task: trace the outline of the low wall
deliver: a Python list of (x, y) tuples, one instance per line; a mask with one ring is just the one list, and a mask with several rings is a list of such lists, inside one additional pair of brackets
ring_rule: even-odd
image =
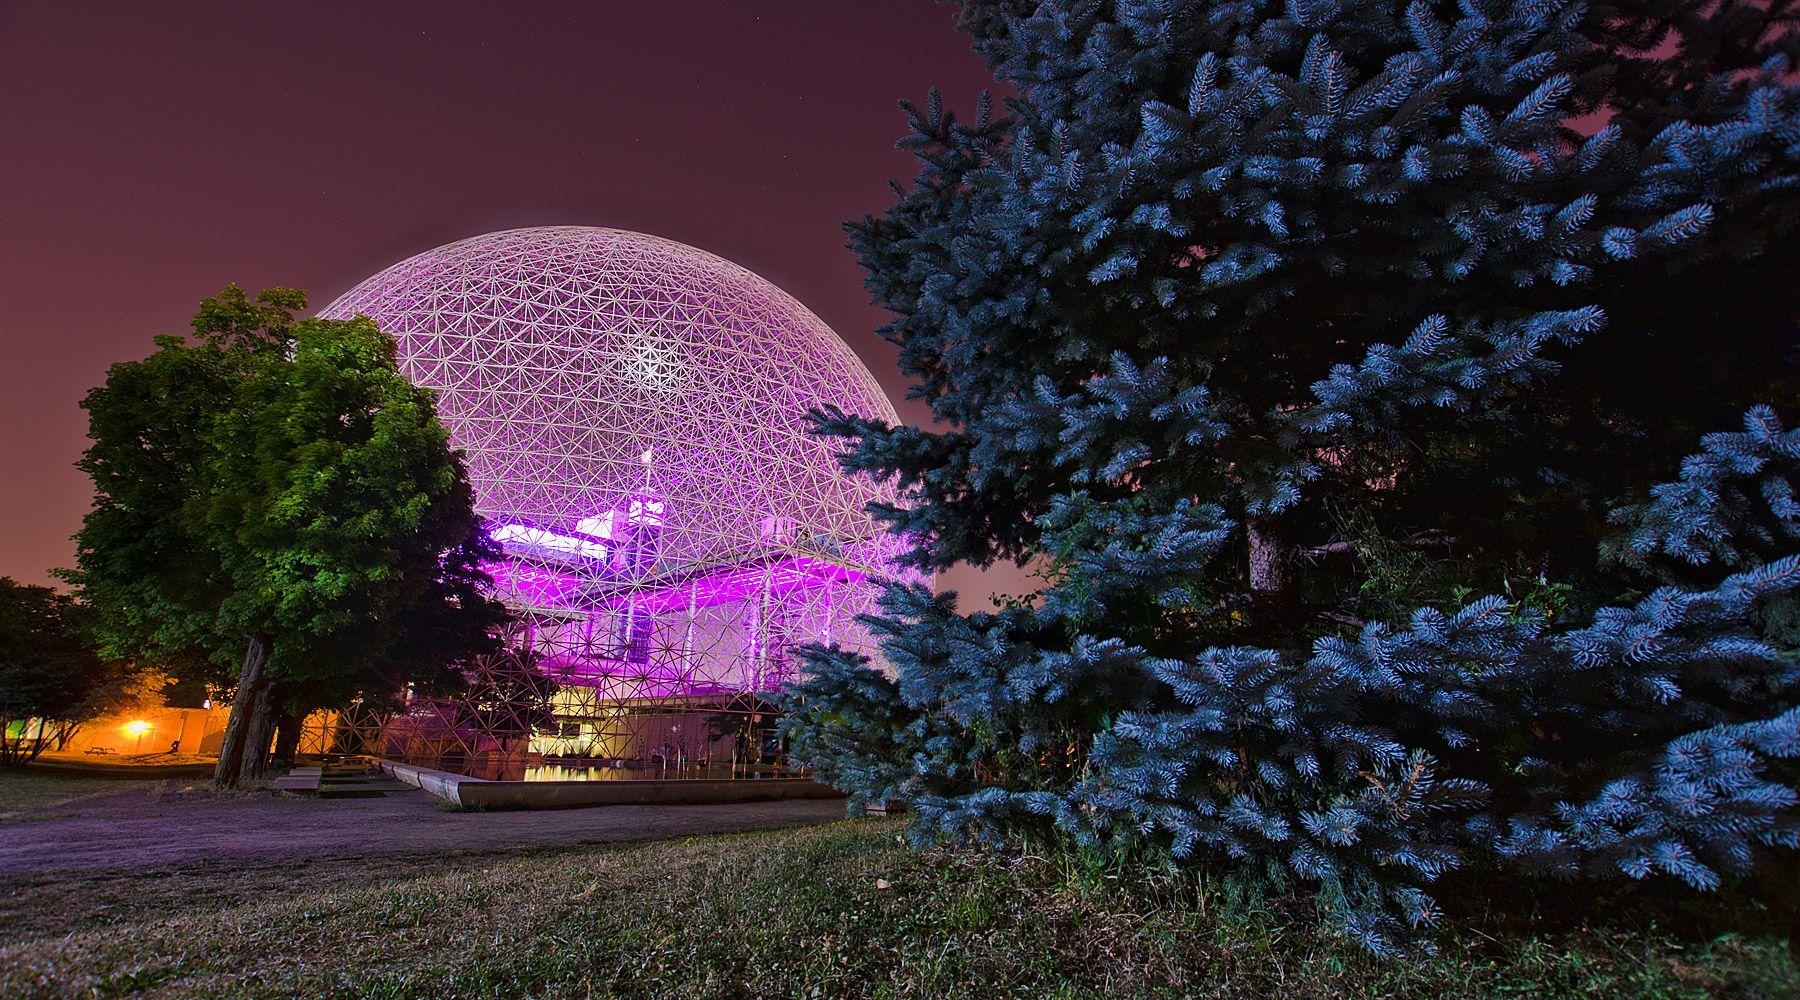
[(111, 756), (125, 757), (176, 752), (187, 754), (216, 754), (229, 714), (229, 703), (208, 709), (142, 706), (96, 718), (82, 725), (64, 747), (65, 752), (83, 754), (91, 748), (107, 748), (112, 754), (95, 754), (96, 759)]
[(540, 781), (493, 781), (384, 760), (378, 762), (381, 769), (401, 782), (418, 787), (456, 806), (487, 809), (552, 809), (624, 804), (713, 804), (807, 798), (841, 798), (844, 794), (806, 778), (771, 779)]
[(41, 758), (25, 767), (28, 772), (49, 773), (129, 780), (162, 779), (211, 779), (215, 771), (215, 765), (208, 763), (158, 764), (108, 763)]

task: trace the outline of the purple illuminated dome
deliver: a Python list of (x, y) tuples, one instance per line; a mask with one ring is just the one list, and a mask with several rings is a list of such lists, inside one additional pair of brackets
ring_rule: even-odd
[(480, 514), (507, 557), (490, 567), (502, 598), (525, 616), (527, 641), (550, 669), (606, 701), (690, 703), (736, 692), (769, 690), (794, 676), (793, 644), (821, 639), (867, 648), (871, 639), (853, 617), (872, 608), (875, 576), (890, 575), (895, 542), (880, 533), (863, 509), (870, 500), (895, 501), (891, 488), (844, 476), (833, 461), (837, 444), (808, 435), (802, 413), (821, 403), (892, 422), (896, 413), (870, 373), (841, 339), (798, 301), (755, 274), (714, 255), (661, 238), (600, 228), (554, 227), (506, 231), (467, 239), (406, 259), (367, 280), (320, 312), (335, 319), (365, 313), (397, 341), (401, 368), (416, 383), (437, 390), (440, 417), (465, 455)]

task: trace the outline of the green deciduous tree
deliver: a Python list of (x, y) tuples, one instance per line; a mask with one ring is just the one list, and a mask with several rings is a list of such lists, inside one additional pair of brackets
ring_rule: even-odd
[(241, 650), (232, 706), (215, 780), (222, 787), (261, 773), (277, 716), (350, 697), (366, 687), (386, 691), (492, 647), (503, 609), (483, 594), (479, 561), (492, 551), (471, 508), (472, 492), (427, 392), (409, 383), (396, 368), (393, 344), (368, 320), (298, 320), (305, 296), (289, 289), (269, 289), (252, 301), (235, 286), (201, 304), (192, 338), (158, 337), (156, 351), (145, 360), (118, 364), (86, 399), (92, 444), (79, 466), (95, 481), (95, 504), (78, 537), (78, 569), (69, 575), (95, 609), (104, 654), (153, 662), (207, 662), (220, 670)]
[(139, 692), (132, 682), (140, 675), (125, 664), (105, 661), (97, 653), (82, 621), (84, 609), (71, 598), (46, 587), (22, 585), (10, 578), (0, 578), (0, 764), (15, 765), (31, 762), (51, 743), (62, 744), (81, 724), (103, 714)]
[(528, 744), (533, 735), (550, 730), (554, 714), (553, 701), (560, 685), (540, 668), (535, 653), (508, 648), (473, 658), (455, 681), (459, 682), (439, 704), (453, 726), (467, 729), (496, 745), (503, 757)]

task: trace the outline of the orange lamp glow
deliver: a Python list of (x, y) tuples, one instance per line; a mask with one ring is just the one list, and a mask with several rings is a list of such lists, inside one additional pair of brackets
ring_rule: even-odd
[(150, 722), (142, 720), (134, 720), (124, 727), (125, 732), (133, 736), (142, 736), (154, 727)]

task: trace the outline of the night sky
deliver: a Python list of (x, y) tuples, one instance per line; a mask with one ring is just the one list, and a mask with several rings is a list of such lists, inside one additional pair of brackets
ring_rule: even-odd
[[(887, 180), (911, 178), (911, 159), (892, 148), (905, 127), (894, 103), (940, 86), (950, 107), (969, 108), (991, 78), (953, 26), (954, 11), (929, 0), (511, 3), (453, 9), (449, 4), (99, 4), (4, 1), (0, 19), (0, 574), (42, 583), (51, 567), (68, 565), (91, 487), (72, 464), (85, 446), (85, 415), (76, 404), (112, 362), (147, 355), (154, 333), (184, 332), (198, 300), (233, 282), (252, 291), (275, 284), (303, 288), (320, 308), (369, 274), (410, 255), (464, 237), (514, 227), (560, 224), (611, 226), (663, 236), (723, 255), (774, 281), (819, 314), (862, 356), (910, 421), (926, 417), (900, 400), (905, 391), (840, 228), (842, 222), (888, 204)], [(943, 582), (981, 593), (991, 587), (955, 572)]]

